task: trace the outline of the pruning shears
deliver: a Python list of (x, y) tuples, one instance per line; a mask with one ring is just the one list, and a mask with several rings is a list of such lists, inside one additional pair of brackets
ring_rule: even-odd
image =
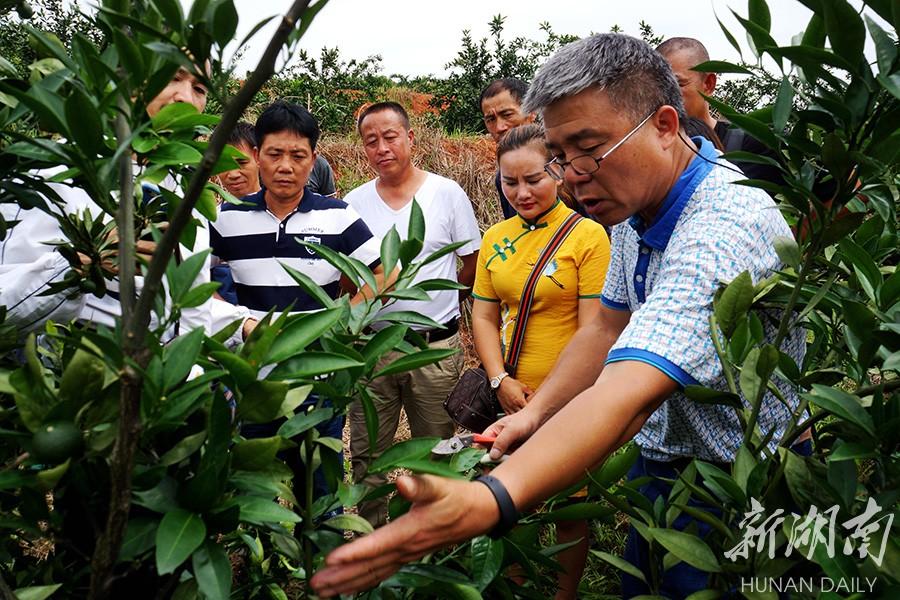
[[(448, 456), (459, 452), (476, 444), (480, 444), (490, 446), (495, 442), (497, 436), (488, 436), (480, 434), (465, 434), (455, 436), (441, 441), (436, 444), (432, 450), (432, 453), (439, 456)], [(497, 460), (491, 460), (488, 453), (481, 460), (482, 463), (492, 463), (504, 461), (510, 455), (506, 454)]]

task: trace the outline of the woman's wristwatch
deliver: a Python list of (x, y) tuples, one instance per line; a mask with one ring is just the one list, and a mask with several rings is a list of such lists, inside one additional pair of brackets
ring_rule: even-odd
[(496, 376), (490, 378), (489, 382), (492, 390), (497, 390), (500, 386), (503, 379), (509, 376), (509, 373), (504, 371)]

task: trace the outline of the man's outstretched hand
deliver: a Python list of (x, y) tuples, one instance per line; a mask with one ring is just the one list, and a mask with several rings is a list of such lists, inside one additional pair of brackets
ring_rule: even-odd
[(399, 493), (414, 504), (407, 513), (389, 524), (364, 537), (331, 552), (326, 559), (326, 566), (312, 578), (311, 585), (320, 596), (327, 597), (370, 589), (397, 571), (405, 564), (413, 561), (438, 548), (474, 537), (490, 530), (499, 521), (499, 509), (489, 489), (483, 484), (425, 475), (399, 478), (396, 483)]

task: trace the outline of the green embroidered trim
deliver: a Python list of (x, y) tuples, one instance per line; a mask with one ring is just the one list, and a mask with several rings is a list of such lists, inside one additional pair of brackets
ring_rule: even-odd
[(487, 302), (495, 303), (499, 303), (501, 301), (498, 299), (494, 299), (488, 298), (472, 293), (471, 296), (476, 299)]
[(589, 299), (596, 298), (598, 299), (602, 297), (602, 294), (591, 294), (589, 295), (579, 295), (578, 298), (581, 299)]
[(495, 242), (492, 246), (495, 251), (495, 254), (489, 258), (485, 264), (485, 268), (488, 268), (493, 260), (499, 256), (504, 263), (508, 258), (507, 254), (514, 254), (518, 251), (515, 247), (516, 242), (524, 236), (532, 231), (531, 229), (527, 229), (511, 241), (508, 237), (504, 237), (502, 241), (505, 245), (501, 246)]

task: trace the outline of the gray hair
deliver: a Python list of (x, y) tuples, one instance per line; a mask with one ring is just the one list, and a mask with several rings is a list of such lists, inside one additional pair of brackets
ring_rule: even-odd
[(593, 35), (566, 45), (557, 52), (537, 71), (523, 105), (525, 112), (539, 112), (557, 100), (577, 94), (591, 87), (604, 90), (614, 108), (628, 113), (635, 119), (640, 119), (661, 106), (670, 105), (675, 109), (681, 122), (687, 118), (680, 89), (667, 61), (647, 43), (624, 34), (607, 33)]

